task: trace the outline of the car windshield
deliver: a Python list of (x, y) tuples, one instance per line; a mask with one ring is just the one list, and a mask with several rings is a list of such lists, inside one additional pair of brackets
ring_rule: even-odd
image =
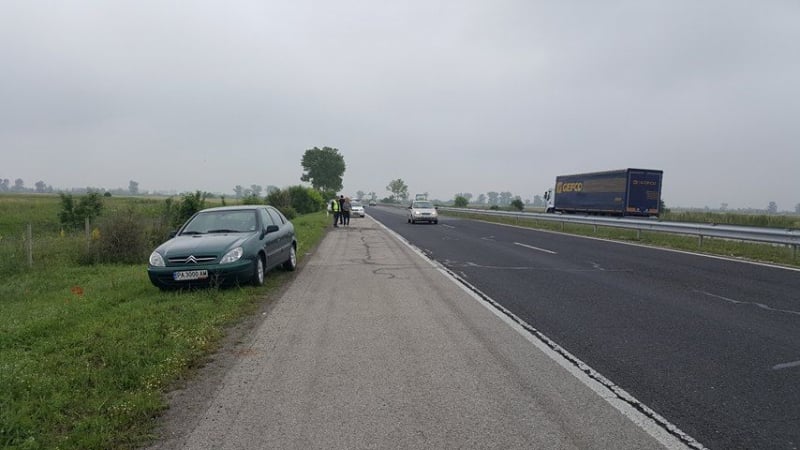
[(357, 201), (353, 201), (351, 204), (351, 206), (355, 207), (359, 207), (363, 205), (361, 203)]
[(429, 202), (425, 201), (422, 201), (418, 202), (414, 202), (413, 207), (416, 208), (433, 208), (432, 204)]
[(229, 211), (216, 211), (200, 213), (193, 218), (186, 226), (181, 234), (229, 233), (234, 232), (248, 232), (257, 230), (256, 211), (252, 210), (233, 210)]

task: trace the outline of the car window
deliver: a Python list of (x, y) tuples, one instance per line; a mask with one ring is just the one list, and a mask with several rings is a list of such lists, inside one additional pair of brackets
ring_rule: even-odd
[(274, 222), (267, 212), (267, 209), (263, 208), (260, 208), (259, 211), (263, 225), (264, 230), (267, 226), (275, 224), (274, 223)]
[(353, 201), (352, 203), (351, 201), (351, 206), (362, 206), (362, 204), (361, 203), (357, 201)]
[(431, 203), (429, 202), (414, 202), (413, 207), (416, 208), (431, 208), (433, 207)]
[(272, 208), (267, 208), (267, 210), (272, 218), (273, 222), (278, 225), (285, 223), (285, 219), (282, 216), (276, 209)]
[(255, 231), (257, 225), (255, 212), (251, 210), (232, 210), (230, 211), (213, 211), (196, 215), (187, 225), (183, 231), (182, 234), (240, 232)]

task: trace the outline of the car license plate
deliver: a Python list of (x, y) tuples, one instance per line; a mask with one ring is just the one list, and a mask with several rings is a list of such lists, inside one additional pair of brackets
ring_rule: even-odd
[(174, 272), (173, 275), (174, 280), (177, 281), (195, 280), (208, 278), (208, 270), (193, 270), (191, 271), (186, 271)]

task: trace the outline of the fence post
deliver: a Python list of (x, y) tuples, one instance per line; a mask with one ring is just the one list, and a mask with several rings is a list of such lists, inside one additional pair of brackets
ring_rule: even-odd
[(704, 235), (700, 234), (698, 236), (698, 247), (702, 247), (703, 243), (703, 236)]
[(27, 260), (29, 267), (33, 267), (32, 249), (33, 245), (32, 238), (32, 225), (28, 223), (27, 227), (26, 238), (26, 246)]
[(87, 216), (85, 219), (85, 230), (86, 240), (87, 250), (90, 246), (91, 242), (91, 235), (90, 220)]

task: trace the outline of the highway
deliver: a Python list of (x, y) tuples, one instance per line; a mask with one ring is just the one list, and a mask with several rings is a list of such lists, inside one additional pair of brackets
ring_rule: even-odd
[(398, 234), (422, 252), (483, 293), (707, 447), (712, 448), (800, 448), (800, 271), (724, 259), (506, 226), (443, 216), (438, 225), (406, 224), (404, 208), (369, 207), (367, 214)]

